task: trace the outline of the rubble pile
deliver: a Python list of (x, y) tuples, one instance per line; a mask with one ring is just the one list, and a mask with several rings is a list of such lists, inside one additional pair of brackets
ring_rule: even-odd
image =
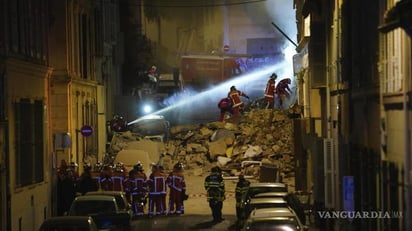
[[(193, 169), (194, 175), (202, 175), (204, 171), (208, 171), (212, 165), (216, 165), (220, 166), (230, 174), (235, 176), (239, 174), (242, 161), (261, 161), (262, 164), (275, 166), (280, 170), (282, 175), (289, 176), (293, 173), (293, 149), (292, 120), (289, 115), (295, 115), (301, 113), (296, 107), (285, 111), (258, 109), (253, 109), (243, 114), (239, 121), (214, 122), (205, 124), (176, 126), (171, 128), (171, 138), (165, 145), (164, 154), (161, 159), (161, 161), (165, 169), (170, 169), (174, 163), (180, 160), (185, 163), (187, 169)], [(260, 173), (255, 165), (243, 169), (246, 173), (256, 175)]]
[[(191, 169), (194, 175), (202, 175), (215, 165), (220, 166), (229, 176), (237, 176), (241, 170), (247, 175), (258, 176), (261, 165), (274, 166), (279, 170), (280, 175), (284, 177), (293, 176), (293, 161), (294, 157), (293, 150), (293, 138), (292, 117), (301, 115), (300, 107), (296, 106), (288, 110), (272, 110), (252, 108), (247, 111), (237, 120), (229, 119), (224, 122), (214, 122), (202, 124), (179, 125), (170, 128), (170, 139), (165, 143), (147, 139), (131, 132), (116, 133), (111, 142), (111, 150), (115, 156), (120, 157), (114, 161), (122, 161), (128, 168), (132, 168), (137, 158), (146, 165), (145, 169), (150, 170), (150, 164), (159, 162), (165, 170), (171, 170), (177, 161), (183, 161), (186, 169)], [(246, 165), (242, 166), (243, 161), (249, 161)], [(134, 154), (133, 158), (126, 157)]]

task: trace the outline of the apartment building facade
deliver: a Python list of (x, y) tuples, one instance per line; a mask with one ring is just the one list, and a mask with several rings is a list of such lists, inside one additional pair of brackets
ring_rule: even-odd
[(0, 2), (1, 15), (0, 20), (0, 161), (1, 168), (0, 179), (1, 188), (0, 195), (0, 230), (37, 230), (44, 219), (56, 214), (56, 203), (58, 199), (56, 194), (57, 180), (56, 172), (61, 160), (77, 163), (81, 167), (83, 163), (88, 162), (92, 164), (104, 157), (106, 142), (106, 122), (113, 114), (112, 110), (113, 106), (109, 96), (118, 93), (122, 46), (119, 22), (119, 1), (82, 1), (68, 0), (64, 1), (32, 0), (28, 1), (18, 0), (5, 0)]

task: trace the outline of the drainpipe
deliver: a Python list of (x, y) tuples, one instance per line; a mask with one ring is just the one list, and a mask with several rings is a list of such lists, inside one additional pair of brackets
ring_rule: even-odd
[(411, 193), (412, 195), (411, 180), (411, 152), (410, 141), (411, 137), (410, 132), (409, 109), (410, 101), (408, 94), (410, 90), (411, 65), (410, 61), (411, 59), (411, 49), (403, 49), (403, 53), (405, 70), (404, 79), (403, 102), (403, 106), (405, 121), (405, 147), (404, 145), (405, 160), (404, 173), (405, 177), (404, 184), (405, 182), (404, 191), (404, 202), (405, 206), (404, 223), (404, 229), (412, 227), (412, 220), (410, 219), (412, 216)]

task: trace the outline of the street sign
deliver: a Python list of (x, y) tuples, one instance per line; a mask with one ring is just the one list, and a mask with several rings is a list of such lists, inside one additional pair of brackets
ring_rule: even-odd
[(354, 209), (354, 177), (352, 176), (343, 176), (343, 200), (344, 210), (349, 212), (354, 211), (355, 207)]
[(93, 133), (93, 129), (92, 127), (88, 125), (84, 125), (80, 130), (80, 132), (83, 136), (87, 136), (86, 137), (91, 135)]

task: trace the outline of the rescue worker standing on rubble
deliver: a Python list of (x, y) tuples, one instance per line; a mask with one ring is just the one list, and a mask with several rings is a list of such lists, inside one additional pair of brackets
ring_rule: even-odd
[(276, 87), (276, 93), (278, 97), (279, 103), (279, 107), (282, 108), (283, 104), (283, 97), (289, 97), (291, 92), (291, 89), (289, 88), (289, 84), (291, 84), (291, 79), (289, 78), (285, 78), (280, 81)]
[(213, 222), (220, 222), (224, 220), (222, 217), (222, 212), (223, 202), (225, 199), (225, 185), (223, 180), (221, 168), (217, 166), (216, 166), (211, 169), (211, 174), (205, 178), (204, 186), (206, 191), (207, 191), (207, 201), (209, 202), (209, 206), (211, 209), (213, 218)]
[(179, 162), (174, 165), (173, 171), (169, 174), (169, 175), (167, 179), (167, 184), (169, 188), (169, 198), (168, 215), (172, 215), (174, 214), (179, 215), (183, 213), (184, 213), (184, 209), (183, 202), (184, 198), (186, 195), (186, 185), (183, 173), (184, 169), (183, 163)]
[(236, 185), (235, 193), (236, 205), (236, 215), (238, 219), (240, 219), (241, 209), (240, 210), (242, 196), (246, 193), (250, 184), (250, 181), (246, 180), (243, 173), (240, 173), (239, 177), (238, 175), (238, 179), (239, 179)]
[(273, 73), (270, 77), (267, 83), (265, 90), (264, 96), (267, 103), (266, 108), (267, 109), (273, 109), (274, 107), (274, 98), (276, 91), (275, 82), (276, 84), (277, 74), (275, 73)]
[(243, 109), (244, 108), (244, 104), (241, 100), (240, 98), (241, 96), (246, 98), (249, 99), (249, 98), (250, 97), (241, 91), (237, 90), (235, 86), (232, 86), (229, 91), (228, 96), (232, 101), (233, 116), (236, 118), (240, 117), (239, 110)]
[(227, 97), (221, 99), (218, 104), (218, 108), (220, 109), (220, 116), (219, 121), (223, 122), (224, 120), (225, 114), (228, 113), (233, 114), (232, 103), (232, 102), (231, 98)]
[(166, 176), (162, 173), (159, 165), (157, 164), (152, 164), (152, 172), (147, 181), (148, 190), (149, 194), (149, 209), (148, 213), (149, 217), (153, 217), (153, 215), (164, 215), (166, 210), (164, 203), (164, 195), (166, 195)]

